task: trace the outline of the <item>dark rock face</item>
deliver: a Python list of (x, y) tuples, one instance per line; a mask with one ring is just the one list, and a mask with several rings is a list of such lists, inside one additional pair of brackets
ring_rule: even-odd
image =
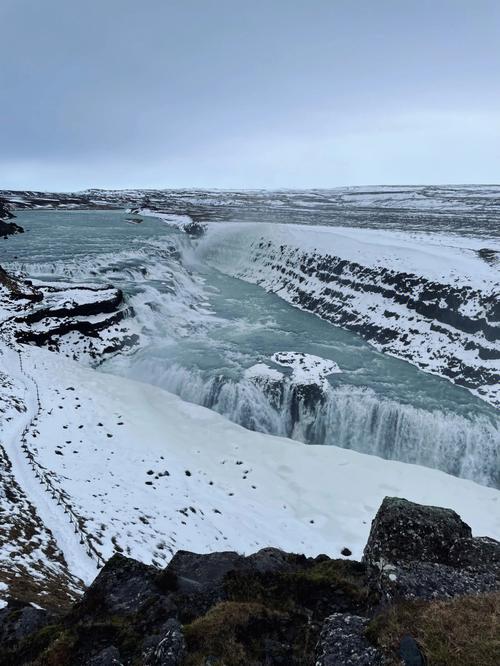
[(14, 218), (15, 216), (12, 212), (9, 204), (0, 196), (0, 236), (3, 236), (5, 238), (9, 235), (19, 233), (23, 233), (24, 229), (20, 226), (12, 222), (7, 221)]
[(478, 567), (482, 562), (492, 570), (500, 574), (500, 542), (486, 537), (458, 539), (451, 547), (449, 555), (450, 561), (455, 567)]
[(495, 591), (500, 587), (500, 543), (488, 538), (473, 538), (469, 527), (454, 511), (437, 507), (418, 505), (399, 498), (385, 498), (373, 522), (368, 541), (364, 551), (364, 559), (373, 569), (373, 582), (384, 599), (392, 601), (396, 599), (448, 599), (460, 595), (477, 594)]
[(233, 551), (211, 553), (206, 555), (193, 553), (188, 551), (178, 551), (174, 556), (168, 566), (168, 571), (177, 577), (178, 587), (181, 591), (189, 591), (204, 590), (219, 586), (228, 572), (233, 570), (245, 559)]
[(381, 571), (377, 570), (374, 575), (372, 584), (376, 586), (384, 599), (391, 602), (400, 599), (450, 599), (457, 596), (486, 593), (496, 591), (500, 585), (500, 577), (486, 564), (488, 560), (476, 562), (475, 567), (457, 568), (448, 565), (418, 561), (386, 566)]
[(382, 653), (370, 644), (364, 635), (369, 621), (365, 618), (353, 615), (336, 613), (330, 616), (325, 621), (316, 650), (316, 666), (374, 666), (386, 663)]
[(186, 646), (182, 626), (178, 621), (172, 618), (166, 622), (163, 632), (161, 636), (148, 638), (145, 642), (146, 644), (143, 654), (145, 666), (176, 666), (182, 663), (186, 654)]
[(98, 654), (91, 658), (89, 662), (88, 661), (89, 666), (121, 666), (120, 656), (119, 652), (116, 647), (111, 646), (104, 649)]
[(458, 515), (452, 510), (415, 504), (403, 499), (386, 497), (373, 521), (368, 541), (364, 551), (363, 560), (372, 563), (383, 561), (394, 564), (413, 561), (437, 563), (451, 565), (450, 550), (458, 539), (470, 539), (472, 535), (470, 527), (463, 522)]
[(197, 221), (193, 220), (183, 226), (184, 232), (193, 238), (198, 238), (204, 235), (206, 231), (207, 226)]
[(76, 611), (81, 618), (89, 614), (107, 614), (130, 615), (136, 613), (143, 603), (152, 597), (159, 595), (155, 582), (158, 572), (155, 568), (136, 561), (118, 554), (111, 558), (84, 595), (82, 602), (77, 606)]

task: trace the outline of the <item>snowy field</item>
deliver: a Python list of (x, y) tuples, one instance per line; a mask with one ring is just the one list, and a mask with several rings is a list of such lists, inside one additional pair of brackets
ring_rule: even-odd
[[(8, 374), (25, 389), (23, 400), (27, 408), (16, 427), (4, 429), (5, 447), (15, 463), (16, 475), (23, 480), (23, 488), (61, 548), (72, 572), (87, 582), (95, 575), (97, 559), (89, 554), (88, 542), (105, 559), (117, 550), (146, 562), (164, 564), (179, 547), (200, 552), (232, 549), (246, 553), (271, 545), (312, 555), (323, 552), (336, 557), (345, 546), (359, 559), (375, 512), (385, 495), (401, 496), (418, 502), (453, 507), (472, 527), (475, 534), (500, 538), (500, 492), (433, 470), (385, 460), (334, 447), (308, 446), (290, 440), (247, 431), (209, 410), (185, 402), (161, 389), (90, 370), (48, 351), (24, 348), (21, 373), (17, 353), (4, 347), (4, 367)], [(30, 423), (26, 442), (40, 476), (34, 475), (27, 459), (19, 456), (18, 430), (24, 421)], [(75, 531), (67, 506), (78, 520), (79, 532)], [(42, 479), (45, 473), (50, 477), (51, 491)], [(36, 387), (40, 397), (40, 407), (35, 404)]]

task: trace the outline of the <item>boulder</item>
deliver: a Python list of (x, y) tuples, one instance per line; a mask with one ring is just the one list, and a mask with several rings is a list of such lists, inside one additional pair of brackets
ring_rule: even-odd
[(487, 537), (457, 539), (450, 549), (449, 558), (451, 563), (457, 567), (471, 567), (477, 569), (483, 567), (496, 571), (500, 579), (500, 542)]
[(109, 646), (101, 651), (96, 655), (90, 659), (87, 666), (123, 666), (121, 661), (119, 652), (117, 648), (113, 646)]
[(363, 558), (368, 564), (387, 563), (395, 564), (416, 561), (453, 565), (453, 560), (449, 554), (456, 541), (473, 538), (470, 527), (452, 510), (438, 507), (420, 505), (401, 498), (385, 497), (373, 521), (368, 541), (364, 550)]
[(408, 563), (386, 566), (380, 571), (376, 571), (371, 582), (371, 587), (376, 589), (384, 600), (391, 603), (401, 599), (409, 600), (414, 599), (430, 600), (439, 599), (449, 599), (457, 596), (470, 595), (492, 592), (499, 588), (498, 580), (494, 572), (487, 565), (480, 569), (465, 568), (461, 569), (447, 565), (434, 563), (413, 561)]
[(161, 595), (157, 582), (158, 570), (154, 567), (147, 565), (119, 554), (115, 554), (106, 564), (83, 597), (76, 610), (79, 617), (87, 616), (112, 615), (128, 616), (137, 614), (144, 605), (151, 607), (153, 601), (157, 601)]
[(7, 645), (21, 640), (27, 636), (41, 629), (52, 621), (53, 615), (42, 609), (34, 607), (30, 604), (19, 601), (10, 598), (7, 606), (0, 610), (0, 645)]
[(174, 556), (167, 567), (167, 571), (177, 577), (177, 586), (179, 591), (187, 593), (211, 589), (221, 586), (223, 579), (228, 572), (234, 570), (244, 560), (243, 556), (231, 551), (202, 554), (179, 550)]

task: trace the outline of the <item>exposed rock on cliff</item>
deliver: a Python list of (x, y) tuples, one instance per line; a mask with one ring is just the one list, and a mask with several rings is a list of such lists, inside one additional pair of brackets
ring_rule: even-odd
[(23, 233), (24, 229), (20, 226), (14, 223), (8, 221), (15, 217), (11, 210), (10, 206), (4, 199), (0, 197), (0, 236), (3, 236), (5, 238), (9, 235), (17, 233)]
[(62, 351), (68, 356), (81, 359), (86, 357), (92, 360), (134, 344), (137, 338), (131, 331), (124, 320), (129, 311), (124, 307), (122, 291), (110, 285), (77, 285), (66, 283), (44, 283), (9, 274), (0, 267), (0, 287), (3, 291), (3, 303), (6, 309), (11, 311), (11, 315), (5, 318), (2, 327), (4, 331), (9, 331), (21, 343), (45, 346), (52, 350)]

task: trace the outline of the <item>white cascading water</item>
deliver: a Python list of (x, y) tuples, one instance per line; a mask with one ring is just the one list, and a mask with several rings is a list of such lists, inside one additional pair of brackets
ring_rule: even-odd
[(133, 365), (131, 371), (134, 378), (161, 386), (186, 400), (211, 408), (244, 427), (263, 432), (288, 437), (312, 444), (334, 445), (386, 458), (431, 467), (487, 485), (500, 486), (499, 464), (500, 432), (487, 418), (479, 418), (473, 421), (456, 414), (423, 410), (391, 400), (380, 398), (371, 388), (359, 388), (346, 385), (326, 391), (323, 402), (317, 402), (312, 408), (297, 399), (293, 383), (285, 381), (279, 402), (253, 382), (243, 378), (237, 381), (218, 376), (204, 379), (201, 373), (175, 364), (165, 368), (154, 359), (145, 359)]

